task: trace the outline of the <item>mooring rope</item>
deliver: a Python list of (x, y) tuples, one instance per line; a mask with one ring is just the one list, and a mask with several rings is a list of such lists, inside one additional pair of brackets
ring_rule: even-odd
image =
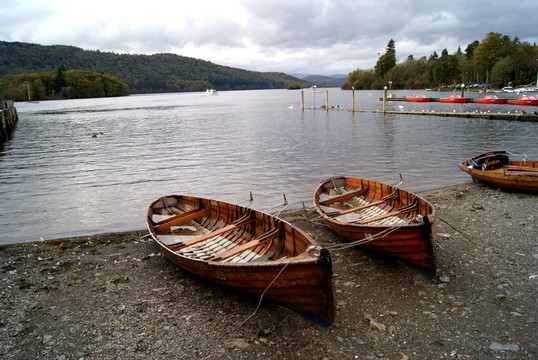
[(449, 223), (445, 220), (438, 216), (437, 217), (438, 219), (446, 224), (454, 230), (459, 233), (466, 239), (473, 244), (478, 247), (481, 247), (480, 244), (479, 244), (474, 241), (473, 241), (472, 237), (468, 235), (462, 231), (458, 229)]
[(361, 245), (383, 238), (407, 224), (414, 220), (411, 218), (405, 223), (401, 223), (388, 228), (380, 232), (373, 235), (368, 233), (365, 238), (354, 241), (337, 244), (319, 244), (324, 248), (334, 251), (338, 250), (342, 250)]
[[(243, 326), (249, 319), (255, 315), (261, 305), (264, 295), (286, 268), (289, 265), (293, 262), (299, 259), (295, 258), (291, 260), (287, 263), (286, 263), (275, 277), (265, 289), (261, 295), (257, 306), (253, 312), (253, 313), (248, 316), (240, 325)], [(304, 252), (309, 253), (310, 253), (315, 250), (320, 248), (317, 246), (311, 246)]]

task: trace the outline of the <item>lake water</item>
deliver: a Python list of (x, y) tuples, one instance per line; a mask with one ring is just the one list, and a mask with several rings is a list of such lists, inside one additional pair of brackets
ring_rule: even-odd
[[(311, 109), (325, 104), (326, 89), (304, 89), (305, 110), (301, 112), (301, 91), (280, 90), (218, 92), (218, 96), (207, 96), (203, 93), (156, 94), (114, 98), (16, 103), (20, 119), (14, 138), (0, 151), (0, 243), (22, 242), (106, 232), (143, 229), (148, 204), (161, 196), (171, 194), (187, 194), (246, 204), (252, 191), (254, 202), (251, 207), (266, 211), (282, 203), (284, 193), (292, 210), (311, 205), (314, 191), (321, 180), (340, 174), (367, 178), (393, 184), (398, 182), (400, 172), (404, 178), (403, 189), (420, 191), (467, 182), (471, 179), (456, 167), (459, 162), (486, 151), (505, 149), (517, 154), (525, 153), (532, 159), (538, 159), (538, 124), (525, 122), (401, 115), (315, 110)], [(398, 110), (400, 106), (418, 111), (537, 111), (536, 107), (523, 109), (508, 105), (496, 105), (388, 102), (388, 109)], [(355, 91), (355, 108), (382, 109), (381, 91)], [(351, 91), (329, 89), (329, 106), (351, 107)], [(412, 96), (413, 92), (393, 91), (396, 96)], [(104, 133), (92, 138), (94, 132)]]

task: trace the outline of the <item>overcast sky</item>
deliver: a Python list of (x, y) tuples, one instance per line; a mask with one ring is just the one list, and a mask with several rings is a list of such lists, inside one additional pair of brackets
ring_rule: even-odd
[(252, 70), (312, 74), (346, 74), (358, 68), (372, 69), (391, 38), (395, 41), (398, 61), (404, 61), (410, 54), (416, 58), (446, 49), (453, 54), (460, 45), (463, 51), (474, 40), (482, 40), (491, 30), (532, 43), (538, 42), (538, 0), (416, 0), (228, 0), (144, 0), (79, 0), (3, 0), (0, 18), (0, 41), (18, 41), (47, 45), (73, 45), (84, 49), (119, 53), (148, 54), (168, 52), (210, 61), (217, 64)]

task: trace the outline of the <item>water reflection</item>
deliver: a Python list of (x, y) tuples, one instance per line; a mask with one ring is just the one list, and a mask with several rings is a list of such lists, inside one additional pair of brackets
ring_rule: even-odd
[[(155, 198), (169, 194), (189, 194), (243, 203), (247, 201), (251, 190), (254, 197), (253, 207), (263, 211), (281, 203), (284, 192), (292, 209), (311, 204), (314, 189), (322, 179), (338, 174), (369, 178), (390, 183), (397, 183), (401, 172), (406, 190), (419, 191), (470, 181), (457, 167), (458, 162), (485, 151), (505, 149), (538, 158), (537, 127), (535, 123), (449, 118), (421, 115), (405, 115), (313, 110), (313, 94), (305, 90), (305, 112), (300, 109), (301, 94), (296, 90), (219, 92), (219, 97), (207, 97), (200, 93), (145, 95), (123, 98), (74, 100), (16, 104), (21, 119), (14, 139), (6, 144), (0, 163), (0, 194), (4, 211), (0, 212), (1, 243), (27, 241), (99, 232), (139, 229), (144, 227), (146, 207)], [(355, 108), (381, 109), (380, 92), (355, 91)], [(351, 109), (351, 91), (329, 89), (329, 104)], [(424, 105), (429, 110), (441, 111), (442, 103)], [(316, 103), (325, 103), (325, 94), (317, 94)], [(398, 103), (388, 103), (387, 109), (398, 109)], [(104, 133), (94, 138), (93, 132)]]

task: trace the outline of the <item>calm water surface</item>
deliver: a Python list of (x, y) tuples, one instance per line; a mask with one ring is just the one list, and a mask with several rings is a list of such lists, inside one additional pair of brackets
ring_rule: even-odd
[[(316, 93), (307, 88), (304, 92), (306, 110), (301, 112), (301, 91), (276, 90), (219, 92), (219, 96), (207, 96), (203, 93), (160, 94), (116, 98), (16, 103), (20, 120), (14, 139), (7, 143), (0, 153), (0, 243), (22, 242), (103, 232), (143, 229), (148, 204), (162, 195), (187, 194), (246, 204), (252, 191), (254, 201), (252, 207), (266, 211), (282, 203), (284, 193), (292, 210), (311, 205), (313, 193), (319, 181), (339, 173), (397, 184), (400, 172), (404, 178), (403, 189), (421, 191), (471, 181), (458, 167), (459, 162), (485, 151), (506, 149), (514, 153), (525, 153), (532, 159), (538, 159), (538, 123), (449, 118), (414, 115), (389, 115), (313, 110), (325, 103), (325, 88)], [(388, 102), (388, 109), (404, 109), (420, 111), (534, 111), (538, 109), (499, 105), (457, 104)], [(355, 91), (355, 108), (381, 109), (380, 91)], [(351, 107), (351, 92), (329, 88), (329, 106)], [(392, 91), (398, 96), (412, 96), (412, 92)], [(94, 138), (93, 132), (104, 133)]]

